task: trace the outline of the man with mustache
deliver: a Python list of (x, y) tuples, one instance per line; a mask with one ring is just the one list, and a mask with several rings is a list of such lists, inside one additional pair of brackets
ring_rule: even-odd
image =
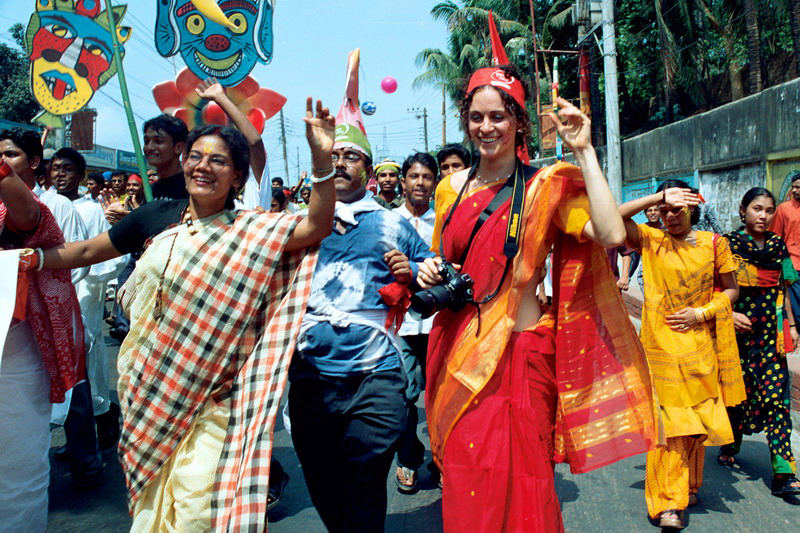
[(311, 295), (298, 338), (297, 350), (290, 371), (289, 411), (294, 447), (300, 460), (311, 499), (329, 531), (383, 531), (387, 505), (386, 480), (407, 415), (406, 388), (409, 380), (400, 359), (404, 346), (389, 318), (392, 307), (383, 301), (380, 290), (396, 282), (408, 284), (416, 277), (417, 263), (432, 255), (413, 227), (396, 212), (379, 206), (365, 186), (371, 173), (372, 152), (364, 131), (359, 126), (358, 105), (351, 105), (349, 94), (338, 117), (332, 158), (337, 202), (333, 232), (322, 241), (312, 284)]
[(388, 209), (394, 209), (403, 205), (404, 201), (402, 196), (398, 192), (398, 185), (400, 181), (400, 164), (390, 160), (385, 160), (375, 166), (374, 172), (376, 179), (378, 192), (374, 199), (382, 206)]

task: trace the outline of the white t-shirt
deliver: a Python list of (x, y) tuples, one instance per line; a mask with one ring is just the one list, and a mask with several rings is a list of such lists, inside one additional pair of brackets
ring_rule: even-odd
[[(415, 229), (425, 243), (430, 246), (432, 243), (435, 214), (434, 210), (429, 208), (422, 216), (418, 217), (408, 210), (405, 202), (404, 204), (394, 210), (394, 212), (399, 214), (408, 221)], [(429, 333), (432, 327), (433, 317), (430, 317), (421, 321), (413, 318), (410, 314), (406, 314), (398, 334), (402, 336), (425, 334)]]

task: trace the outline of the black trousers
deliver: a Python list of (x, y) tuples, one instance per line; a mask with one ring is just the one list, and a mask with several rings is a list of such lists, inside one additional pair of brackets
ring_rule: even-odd
[[(397, 462), (401, 466), (416, 470), (420, 468), (424, 461), (425, 447), (417, 436), (417, 428), (419, 421), (419, 414), (415, 399), (408, 401), (409, 415), (398, 444), (397, 457)], [(418, 362), (418, 366), (421, 373), (421, 388), (424, 390), (428, 339), (428, 334), (404, 336), (403, 340), (407, 343)]]
[(297, 355), (290, 371), (289, 410), (294, 448), (299, 458), (311, 498), (326, 528), (332, 533), (349, 532), (369, 533), (383, 532), (387, 505), (386, 482), (392, 460), (407, 414), (407, 407), (404, 395), (406, 379), (401, 369), (363, 374), (345, 378), (322, 375)]
[(102, 463), (97, 438), (91, 391), (88, 380), (84, 380), (73, 388), (68, 414), (65, 420), (64, 427), (66, 439), (66, 446), (71, 465), (71, 469), (73, 476), (76, 481), (83, 477), (95, 475), (102, 471)]

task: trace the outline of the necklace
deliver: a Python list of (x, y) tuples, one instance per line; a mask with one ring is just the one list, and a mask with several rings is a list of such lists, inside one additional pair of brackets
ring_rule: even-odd
[[(170, 245), (168, 256), (161, 273), (156, 291), (156, 299), (153, 311), (153, 318), (158, 321), (163, 317), (163, 313), (162, 296), (166, 272), (169, 266), (174, 247), (179, 232), (177, 229), (173, 235), (173, 239)], [(198, 231), (193, 225), (191, 213), (187, 206), (181, 214), (181, 221), (186, 223), (190, 235), (195, 235)]]
[(482, 177), (480, 173), (476, 173), (475, 177), (475, 181), (485, 185), (499, 181), (504, 181), (511, 177), (512, 174), (514, 174), (515, 170), (512, 170), (508, 175), (503, 178), (494, 178), (486, 179)]
[(182, 221), (186, 224), (190, 235), (195, 235), (198, 231), (194, 226), (192, 217), (188, 207), (188, 205), (184, 210), (181, 217)]

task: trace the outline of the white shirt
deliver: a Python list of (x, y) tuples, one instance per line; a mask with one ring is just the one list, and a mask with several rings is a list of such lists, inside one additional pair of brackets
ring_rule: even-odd
[[(71, 202), (74, 206), (81, 218), (86, 228), (87, 234), (87, 238), (93, 238), (109, 230), (111, 227), (105, 216), (103, 209), (97, 201), (88, 196), (82, 196)], [(102, 262), (91, 266), (86, 281), (98, 283), (104, 283), (116, 278), (124, 268), (128, 261), (128, 256), (125, 255)]]
[[(37, 185), (33, 191), (52, 213), (64, 236), (65, 242), (71, 242), (84, 240), (88, 239), (88, 232), (77, 210), (71, 201), (67, 198), (57, 193), (54, 187), (45, 190)], [(71, 270), (71, 279), (74, 285), (84, 278), (85, 278), (89, 271), (89, 267), (76, 268)]]
[[(392, 210), (407, 220), (413, 226), (424, 242), (430, 246), (432, 242), (435, 219), (435, 211), (429, 208), (423, 215), (418, 217), (408, 210), (405, 202), (401, 206)], [(424, 334), (428, 334), (432, 328), (433, 316), (421, 321), (416, 319), (412, 318), (410, 314), (406, 314), (398, 334), (404, 336)]]

